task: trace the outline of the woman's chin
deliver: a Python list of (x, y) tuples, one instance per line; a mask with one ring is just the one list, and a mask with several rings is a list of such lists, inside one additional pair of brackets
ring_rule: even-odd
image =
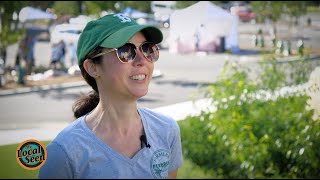
[(138, 99), (144, 96), (148, 93), (148, 89), (134, 89), (136, 90), (132, 90), (131, 93), (132, 95)]

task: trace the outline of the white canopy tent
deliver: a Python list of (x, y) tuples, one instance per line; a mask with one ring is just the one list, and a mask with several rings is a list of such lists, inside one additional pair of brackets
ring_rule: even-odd
[(126, 7), (125, 9), (120, 12), (132, 18), (136, 19), (143, 18), (147, 18), (148, 16), (148, 14), (137, 10), (130, 7)]
[(30, 7), (29, 6), (21, 9), (19, 13), (19, 21), (23, 23), (29, 21), (43, 19), (54, 19), (56, 18), (55, 15), (46, 12), (36, 8)]
[(202, 50), (214, 52), (214, 47), (218, 44), (221, 37), (225, 37), (225, 48), (228, 49), (233, 50), (238, 48), (238, 34), (237, 30), (238, 22), (238, 17), (232, 15), (227, 11), (215, 5), (208, 1), (201, 1), (182, 10), (176, 10), (171, 14), (170, 19), (169, 49), (172, 52), (192, 52), (197, 50), (195, 45), (198, 45), (198, 50)]

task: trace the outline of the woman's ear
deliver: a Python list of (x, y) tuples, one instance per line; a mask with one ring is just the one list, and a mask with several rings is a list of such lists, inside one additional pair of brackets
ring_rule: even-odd
[(100, 77), (100, 76), (97, 69), (97, 65), (92, 62), (92, 60), (88, 59), (87, 59), (83, 62), (83, 66), (86, 71), (91, 77), (96, 78)]

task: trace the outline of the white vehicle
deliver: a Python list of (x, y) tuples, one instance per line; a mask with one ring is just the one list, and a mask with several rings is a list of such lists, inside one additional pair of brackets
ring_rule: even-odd
[(51, 33), (50, 40), (52, 44), (55, 44), (61, 41), (61, 40), (65, 42), (65, 44), (77, 43), (78, 40), (86, 24), (59, 24), (54, 27)]
[(154, 14), (155, 18), (155, 20), (162, 22), (167, 21), (169, 18), (171, 14), (175, 9), (176, 1), (151, 1), (151, 9)]

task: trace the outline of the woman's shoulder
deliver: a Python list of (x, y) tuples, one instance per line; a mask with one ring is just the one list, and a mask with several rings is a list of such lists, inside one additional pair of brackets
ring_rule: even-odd
[(83, 132), (84, 130), (82, 126), (82, 121), (84, 120), (84, 116), (78, 118), (69, 124), (59, 132), (55, 138), (53, 139), (53, 143), (54, 142), (60, 145), (73, 143), (79, 136), (79, 135), (84, 134)]
[(139, 107), (138, 109), (140, 114), (141, 112), (143, 117), (144, 116), (147, 119), (153, 119), (149, 121), (148, 120), (148, 124), (152, 123), (155, 124), (160, 125), (160, 124), (172, 126), (172, 125), (176, 125), (176, 121), (170, 116), (154, 110), (144, 107)]
[(144, 107), (138, 107), (139, 112), (141, 112), (145, 114), (161, 118), (167, 120), (173, 120), (173, 118), (167, 115), (152, 109)]

